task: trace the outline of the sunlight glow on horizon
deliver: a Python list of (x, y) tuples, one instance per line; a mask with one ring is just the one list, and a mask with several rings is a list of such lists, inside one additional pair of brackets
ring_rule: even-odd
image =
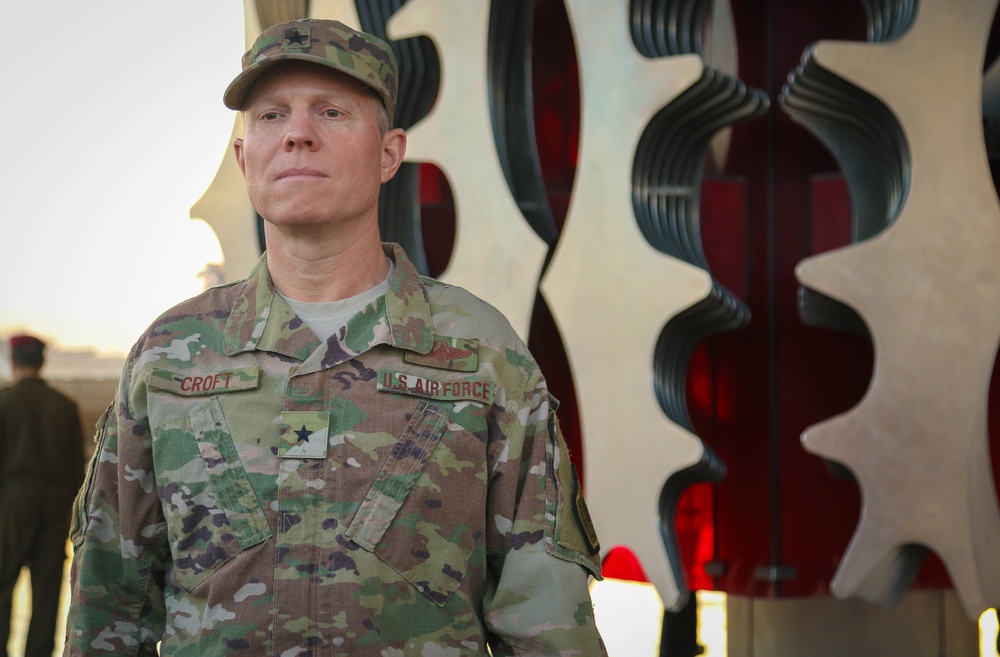
[(65, 348), (124, 354), (148, 324), (171, 305), (202, 292), (204, 285), (198, 274), (223, 258), (217, 239), (207, 223), (189, 218), (190, 209), (209, 186), (224, 156), (229, 157), (234, 113), (222, 105), (222, 91), (239, 70), (244, 44), (243, 3), (188, 0), (156, 4), (117, 0), (89, 4), (59, 0), (44, 4), (53, 17), (38, 22), (38, 7), (19, 4), (4, 10), (14, 51), (24, 55), (0, 61), (0, 84), (9, 92), (0, 127), (0, 145), (6, 157), (4, 193), (0, 197), (4, 251), (0, 258), (0, 336), (14, 329), (31, 331)]

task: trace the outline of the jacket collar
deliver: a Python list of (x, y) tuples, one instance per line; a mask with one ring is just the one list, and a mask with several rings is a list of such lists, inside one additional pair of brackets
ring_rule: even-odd
[(304, 361), (300, 373), (334, 366), (366, 351), (379, 344), (388, 344), (398, 348), (422, 354), (430, 353), (433, 343), (433, 325), (427, 291), (421, 276), (398, 244), (385, 243), (382, 250), (395, 261), (396, 269), (388, 293), (351, 319), (346, 327), (322, 344), (301, 318), (295, 314), (274, 287), (267, 265), (266, 254), (262, 255), (246, 280), (242, 283), (225, 328), (225, 353), (230, 356), (254, 350), (268, 351)]

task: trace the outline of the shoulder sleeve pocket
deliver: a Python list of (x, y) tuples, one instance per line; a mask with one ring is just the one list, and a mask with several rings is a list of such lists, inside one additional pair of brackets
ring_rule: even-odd
[(95, 443), (93, 455), (83, 484), (75, 497), (72, 508), (71, 524), (69, 537), (74, 547), (79, 547), (82, 543), (87, 525), (89, 504), (93, 489), (95, 472), (100, 460), (103, 449), (105, 436), (114, 404), (113, 401), (101, 416), (96, 424), (96, 432), (94, 438)]
[(577, 474), (569, 456), (568, 449), (559, 429), (557, 420), (554, 414), (549, 418), (549, 469), (550, 475), (547, 486), (547, 506), (551, 509), (554, 520), (552, 549), (554, 556), (583, 565), (596, 579), (601, 579), (600, 544), (584, 498)]

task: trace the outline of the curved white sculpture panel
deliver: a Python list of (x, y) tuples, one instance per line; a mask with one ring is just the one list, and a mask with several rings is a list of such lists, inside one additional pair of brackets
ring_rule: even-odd
[(875, 347), (874, 376), (865, 398), (850, 412), (808, 429), (801, 438), (808, 450), (845, 464), (857, 476), (863, 495), (862, 520), (833, 580), (832, 591), (840, 597), (854, 595), (888, 603), (901, 597), (920, 564), (911, 545), (930, 547), (943, 559), (967, 613), (974, 618), (989, 607), (1000, 605), (1000, 521), (989, 460), (987, 425), (988, 393), (1000, 329), (1000, 210), (987, 165), (982, 132), (982, 67), (996, 0), (921, 0), (913, 28), (896, 41), (882, 44), (819, 42), (811, 55), (820, 65), (879, 98), (895, 115), (905, 134), (911, 159), (910, 190), (897, 220), (873, 239), (802, 261), (797, 272), (800, 283), (853, 307), (868, 325)]
[(453, 194), (456, 216), (456, 237), (451, 259), (440, 280), (466, 288), (498, 308), (526, 340), (541, 270), (548, 248), (526, 223), (506, 183), (493, 140), (487, 86), (487, 56), (490, 4), (488, 0), (409, 0), (387, 23), (389, 37), (396, 40), (423, 35), (432, 39), (438, 51), (441, 71), (439, 96), (429, 114), (409, 130), (406, 161), (434, 163), (447, 176)]
[(578, 50), (582, 95), (579, 163), (566, 221), (542, 287), (564, 339), (577, 390), (586, 466), (585, 479), (588, 504), (604, 549), (624, 544), (635, 552), (667, 608), (677, 608), (685, 597), (671, 571), (660, 532), (659, 497), (669, 475), (700, 463), (705, 449), (699, 439), (667, 418), (656, 399), (652, 371), (656, 341), (669, 319), (709, 295), (712, 279), (705, 271), (654, 249), (641, 234), (632, 207), (632, 171), (636, 148), (645, 127), (659, 110), (701, 77), (704, 65), (696, 54), (650, 60), (637, 53), (629, 34), (628, 2), (567, 1), (567, 7)]

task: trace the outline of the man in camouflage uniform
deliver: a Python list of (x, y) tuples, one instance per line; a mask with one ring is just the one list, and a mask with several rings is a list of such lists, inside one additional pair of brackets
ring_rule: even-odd
[(311, 20), (266, 29), (243, 59), (243, 71), (226, 90), (225, 103), (243, 112), (246, 134), (233, 145), (255, 209), (264, 217), (268, 250), (246, 280), (211, 290), (164, 313), (136, 343), (125, 366), (117, 398), (103, 421), (95, 458), (78, 503), (67, 655), (146, 654), (182, 655), (446, 657), (492, 655), (604, 655), (587, 588), (588, 573), (599, 577), (598, 545), (554, 415), (556, 405), (534, 360), (502, 315), (464, 290), (421, 277), (399, 247), (379, 242), (377, 215), (378, 186), (392, 177), (403, 158), (406, 134), (390, 127), (396, 94), (396, 63), (386, 43), (336, 22)]
[(6, 657), (11, 625), (13, 592), (23, 566), (29, 566), (31, 578), (31, 618), (25, 642), (24, 657), (51, 657), (55, 643), (59, 598), (66, 558), (66, 547), (73, 497), (84, 476), (83, 436), (78, 406), (72, 399), (50, 387), (42, 377), (45, 344), (35, 336), (19, 335), (10, 338), (10, 361), (15, 384), (0, 392), (0, 552), (0, 655)]

